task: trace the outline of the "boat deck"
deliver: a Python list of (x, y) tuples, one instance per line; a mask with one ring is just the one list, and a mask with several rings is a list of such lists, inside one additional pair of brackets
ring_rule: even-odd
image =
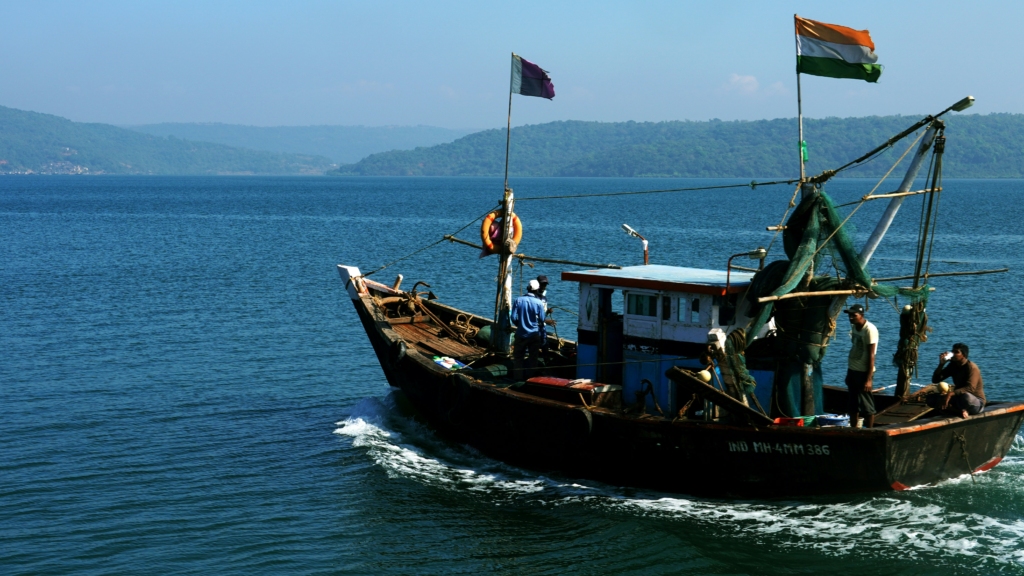
[(461, 360), (471, 356), (483, 354), (484, 350), (475, 346), (460, 342), (450, 337), (429, 318), (419, 316), (411, 319), (405, 318), (393, 320), (392, 327), (407, 343), (419, 349), (425, 354), (447, 356)]
[(930, 407), (925, 402), (921, 401), (919, 402), (896, 403), (878, 413), (875, 418), (875, 426), (881, 426), (892, 424), (911, 422), (923, 418), (937, 416), (937, 411)]
[[(411, 316), (389, 318), (388, 322), (394, 332), (410, 346), (428, 356), (447, 356), (468, 363), (487, 355), (487, 348), (476, 345), (474, 340), (464, 343), (455, 338), (432, 317), (421, 313)], [(905, 430), (934, 426), (938, 423), (950, 422), (954, 420), (919, 401), (900, 403), (897, 399), (887, 396), (875, 396), (879, 411), (875, 421), (875, 428), (893, 429), (893, 433), (901, 433)], [(845, 387), (824, 386), (825, 412), (843, 412), (846, 404), (847, 392)], [(555, 370), (549, 369), (544, 375), (574, 377)], [(989, 407), (1001, 412), (1007, 407), (1001, 404)], [(447, 314), (442, 310), (435, 310), (434, 315), (440, 314), (442, 322)], [(1021, 406), (1013, 405), (1012, 410), (1020, 410)]]

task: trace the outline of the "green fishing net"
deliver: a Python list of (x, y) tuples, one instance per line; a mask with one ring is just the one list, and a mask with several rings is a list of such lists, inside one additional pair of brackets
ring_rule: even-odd
[[(761, 283), (756, 276), (748, 297), (752, 303), (764, 295), (781, 296), (795, 291), (803, 282), (800, 292), (861, 288), (869, 289), (874, 297), (886, 297), (901, 296), (913, 302), (926, 301), (929, 291), (928, 285), (913, 289), (875, 283), (854, 247), (851, 237), (831, 198), (823, 189), (818, 189), (803, 199), (787, 222), (783, 235), (783, 244), (788, 260), (774, 262), (757, 275), (766, 275)], [(756, 315), (745, 333), (757, 334), (777, 309), (789, 308), (783, 301), (763, 303), (756, 310)], [(846, 274), (845, 278), (815, 275), (808, 282), (809, 271), (819, 271), (823, 259), (826, 255), (832, 258), (836, 267)], [(834, 319), (820, 318), (809, 322), (827, 328)], [(828, 317), (828, 307), (815, 306), (821, 315)], [(828, 299), (832, 297), (801, 299), (814, 301)], [(784, 314), (777, 314), (777, 325)]]

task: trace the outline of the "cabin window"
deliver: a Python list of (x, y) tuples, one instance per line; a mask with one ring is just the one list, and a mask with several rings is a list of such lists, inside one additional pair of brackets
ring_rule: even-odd
[(652, 295), (638, 294), (628, 294), (627, 299), (627, 314), (633, 315), (657, 317), (657, 297)]
[(714, 305), (718, 306), (718, 325), (723, 326), (731, 325), (735, 320), (738, 297), (737, 293), (726, 296), (714, 296)]
[(678, 298), (678, 305), (677, 318), (679, 322), (690, 324), (700, 324), (700, 298), (686, 297)]
[(671, 320), (671, 297), (662, 297), (662, 320)]

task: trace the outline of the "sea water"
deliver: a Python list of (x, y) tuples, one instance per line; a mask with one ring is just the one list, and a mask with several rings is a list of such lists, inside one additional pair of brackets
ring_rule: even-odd
[[(625, 488), (514, 467), (437, 437), (387, 385), (336, 271), (339, 262), (371, 271), (466, 226), (458, 236), (476, 241), (480, 217), (501, 200), (501, 179), (464, 178), (56, 177), (0, 178), (0, 574), (238, 573), (354, 574), (619, 573), (817, 574), (831, 572), (898, 574), (1024, 572), (1024, 438), (992, 471), (898, 493), (760, 500), (711, 499)], [(769, 260), (781, 257), (781, 241), (764, 227), (779, 224), (794, 190), (784, 186), (581, 199), (526, 200), (531, 197), (743, 183), (735, 180), (512, 179), (525, 232), (520, 252), (541, 257), (625, 265), (642, 264), (642, 245), (620, 230), (625, 222), (649, 239), (651, 263), (723, 269), (729, 255), (771, 245)], [(931, 272), (1010, 268), (1009, 274), (934, 279), (928, 315), (934, 330), (921, 349), (921, 383), (953, 342), (966, 342), (983, 373), (989, 399), (1024, 399), (1024, 384), (1018, 376), (1024, 231), (1019, 215), (1024, 181), (951, 180), (944, 183)], [(421, 280), (444, 301), (485, 316), (492, 309), (497, 262), (463, 246), (444, 241), (372, 276), (389, 284), (401, 272), (407, 290)], [(912, 274), (922, 200), (911, 198), (869, 265), (875, 278)], [(560, 337), (575, 338), (576, 284), (557, 280), (570, 266), (541, 264), (521, 270), (522, 281), (546, 273)], [(881, 332), (876, 386), (893, 382), (900, 301), (869, 300), (868, 317)], [(823, 365), (826, 383), (842, 383), (848, 329), (841, 324)], [(858, 246), (870, 233), (886, 201), (873, 201), (861, 206), (848, 224)], [(870, 180), (837, 180), (826, 187), (837, 203), (855, 202), (876, 184)]]

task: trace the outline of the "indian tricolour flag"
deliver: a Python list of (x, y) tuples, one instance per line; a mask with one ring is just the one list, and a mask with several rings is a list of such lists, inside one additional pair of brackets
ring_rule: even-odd
[(882, 72), (882, 66), (876, 63), (878, 58), (874, 51), (875, 46), (867, 30), (856, 30), (846, 27), (802, 18), (795, 16), (797, 55), (797, 73), (839, 78), (858, 79), (876, 83)]

